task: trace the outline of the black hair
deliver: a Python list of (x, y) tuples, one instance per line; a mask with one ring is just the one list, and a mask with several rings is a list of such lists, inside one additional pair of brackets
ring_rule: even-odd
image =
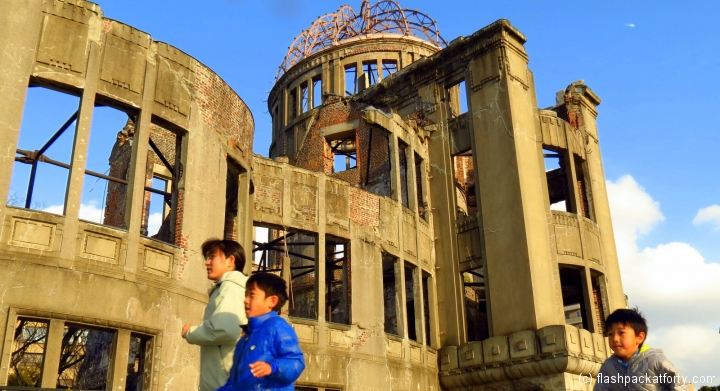
[(620, 324), (633, 329), (636, 335), (642, 332), (647, 336), (648, 331), (648, 327), (645, 319), (636, 307), (633, 309), (619, 309), (610, 314), (605, 321), (605, 330), (610, 330), (611, 327), (616, 324)]
[(210, 256), (215, 249), (219, 250), (228, 258), (233, 255), (235, 262), (235, 270), (242, 271), (246, 262), (245, 253), (243, 247), (237, 242), (233, 240), (221, 239), (212, 238), (205, 241), (201, 246), (201, 250), (204, 257), (206, 260)]
[(287, 292), (287, 285), (284, 279), (277, 275), (270, 273), (258, 272), (251, 275), (246, 284), (248, 291), (254, 286), (263, 291), (267, 297), (274, 296), (278, 296), (278, 304), (272, 309), (280, 313), (281, 309), (287, 300), (288, 297)]

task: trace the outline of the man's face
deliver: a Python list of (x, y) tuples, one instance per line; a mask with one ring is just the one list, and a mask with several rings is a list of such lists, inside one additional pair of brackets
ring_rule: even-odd
[(643, 332), (636, 334), (634, 329), (624, 324), (617, 323), (612, 325), (607, 334), (610, 347), (616, 355), (626, 362), (632, 357), (639, 348), (640, 344), (644, 343), (645, 337), (645, 333)]
[(215, 281), (219, 280), (226, 272), (235, 270), (235, 260), (233, 256), (228, 257), (220, 250), (215, 247), (209, 255), (205, 262), (208, 279)]
[(244, 301), (246, 314), (248, 318), (260, 316), (271, 312), (278, 302), (278, 297), (273, 295), (268, 297), (264, 291), (258, 288), (256, 284), (254, 284), (246, 290), (246, 296)]

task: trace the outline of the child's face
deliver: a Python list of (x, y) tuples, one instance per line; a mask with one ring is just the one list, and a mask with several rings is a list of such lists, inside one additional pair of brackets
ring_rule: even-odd
[(278, 297), (274, 295), (268, 297), (263, 290), (259, 289), (256, 284), (254, 284), (246, 290), (246, 295), (244, 303), (245, 305), (245, 311), (248, 318), (260, 316), (271, 312), (278, 303)]
[(208, 279), (215, 281), (219, 280), (225, 273), (230, 271), (235, 270), (235, 261), (233, 256), (227, 258), (224, 253), (217, 248), (214, 248), (205, 262)]
[(624, 324), (616, 323), (611, 326), (607, 333), (610, 347), (617, 356), (626, 362), (635, 354), (645, 339), (645, 333), (641, 332), (636, 334), (634, 329)]

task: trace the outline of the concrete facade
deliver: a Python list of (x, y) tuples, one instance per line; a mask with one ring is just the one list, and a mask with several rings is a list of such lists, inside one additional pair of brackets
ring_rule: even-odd
[[(193, 390), (198, 380), (199, 350), (180, 338), (181, 325), (200, 321), (209, 288), (198, 247), (208, 237), (234, 237), (245, 247), (249, 261), (245, 271), (277, 272), (290, 283), (291, 299), (283, 311), (297, 332), (308, 366), (296, 384), (302, 390), (589, 389), (577, 375), (597, 372), (609, 352), (601, 322), (612, 310), (626, 306), (616, 254), (595, 120), (600, 99), (580, 80), (558, 93), (556, 106), (539, 110), (523, 34), (503, 19), (443, 47), (411, 35), (369, 34), (343, 40), (294, 62), (278, 79), (267, 100), (273, 123), (270, 159), (252, 154), (253, 118), (243, 101), (210, 69), (174, 47), (153, 40), (148, 34), (104, 17), (98, 5), (77, 0), (8, 0), (0, 28), (0, 135), (6, 148), (0, 158), (0, 195), (7, 196), (14, 165), (40, 160), (37, 154), (16, 152), (27, 87), (49, 88), (80, 97), (63, 215), (0, 204), (0, 312), (0, 329), (6, 334), (0, 349), (0, 384), (55, 388), (88, 378), (110, 390)], [(80, 195), (86, 175), (86, 160), (93, 110), (99, 103), (124, 111), (129, 119), (108, 155), (111, 168), (103, 225), (79, 219)], [(66, 383), (60, 383), (73, 331), (86, 337), (84, 352), (100, 365), (81, 364)], [(39, 329), (45, 338), (26, 351), (43, 357), (35, 374), (18, 363), (19, 348)], [(159, 233), (148, 236), (150, 193), (164, 196), (167, 205)], [(566, 324), (566, 306), (581, 314), (576, 326)], [(153, 188), (153, 178), (165, 180), (164, 189)]]

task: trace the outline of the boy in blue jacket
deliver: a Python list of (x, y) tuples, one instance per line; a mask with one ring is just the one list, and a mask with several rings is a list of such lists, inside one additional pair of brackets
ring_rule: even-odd
[(244, 328), (245, 333), (238, 342), (235, 349), (233, 365), (227, 383), (217, 391), (273, 390), (294, 390), (294, 382), (305, 368), (304, 357), (299, 347), (297, 336), (289, 323), (278, 315), (287, 298), (286, 282), (279, 276), (268, 273), (255, 273), (247, 280), (245, 298), (245, 310), (249, 322)]

